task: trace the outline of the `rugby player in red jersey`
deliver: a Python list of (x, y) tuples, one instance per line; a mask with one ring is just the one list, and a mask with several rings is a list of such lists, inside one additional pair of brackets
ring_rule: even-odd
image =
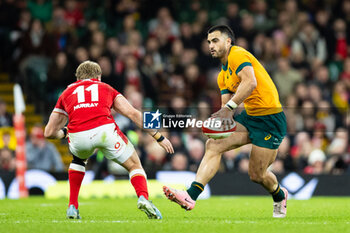
[[(45, 128), (45, 138), (58, 139), (68, 138), (70, 152), (73, 154), (73, 159), (69, 167), (70, 198), (67, 213), (67, 218), (74, 219), (81, 219), (78, 208), (78, 196), (81, 184), (84, 177), (86, 160), (93, 154), (96, 149), (100, 150), (106, 158), (118, 163), (128, 170), (130, 179), (138, 197), (137, 207), (146, 213), (149, 218), (154, 219), (161, 219), (162, 215), (152, 202), (148, 200), (147, 178), (138, 156), (133, 146), (126, 136), (120, 131), (111, 114), (111, 108), (132, 120), (138, 127), (142, 128), (142, 114), (131, 105), (125, 97), (106, 83), (101, 82), (101, 76), (102, 72), (100, 67), (97, 63), (90, 61), (85, 61), (79, 65), (76, 71), (76, 75), (77, 81), (68, 86), (60, 96)], [(174, 152), (172, 145), (168, 139), (161, 135), (158, 131), (152, 130), (146, 130), (169, 154)], [(68, 126), (64, 127), (68, 122)]]

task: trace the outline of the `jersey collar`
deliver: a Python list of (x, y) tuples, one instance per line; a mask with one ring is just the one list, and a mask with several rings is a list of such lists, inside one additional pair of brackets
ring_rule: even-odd
[(228, 62), (225, 63), (227, 64), (222, 64), (222, 69), (225, 71), (227, 71), (228, 66)]
[(87, 79), (77, 80), (77, 82), (90, 81), (100, 81), (98, 79), (94, 78), (89, 78), (91, 79)]
[[(228, 58), (225, 64), (222, 64), (222, 69), (225, 71), (227, 71), (228, 65)], [(232, 46), (233, 47), (232, 45), (229, 49), (228, 54), (229, 55), (231, 51)]]

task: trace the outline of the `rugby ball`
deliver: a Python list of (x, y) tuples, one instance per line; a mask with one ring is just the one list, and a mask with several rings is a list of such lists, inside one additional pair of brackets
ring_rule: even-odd
[(215, 139), (220, 139), (225, 138), (229, 136), (234, 132), (236, 131), (236, 125), (235, 121), (232, 121), (232, 123), (228, 125), (223, 125), (221, 119), (219, 118), (210, 118), (205, 121), (204, 122), (202, 128), (203, 133), (210, 138)]

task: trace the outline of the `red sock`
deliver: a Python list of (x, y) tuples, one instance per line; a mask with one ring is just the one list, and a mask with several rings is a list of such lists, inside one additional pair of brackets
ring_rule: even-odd
[[(138, 197), (140, 197), (142, 194), (148, 201), (148, 192), (147, 183), (146, 179), (144, 175), (139, 173), (137, 173), (132, 176), (131, 176), (130, 180), (136, 192), (137, 196)], [(137, 170), (139, 170), (138, 168)]]
[(84, 178), (85, 172), (73, 170), (71, 168), (68, 172), (69, 176), (70, 191), (70, 195), (69, 206), (73, 204), (74, 205), (77, 210), (78, 208), (78, 198), (79, 192), (83, 178)]

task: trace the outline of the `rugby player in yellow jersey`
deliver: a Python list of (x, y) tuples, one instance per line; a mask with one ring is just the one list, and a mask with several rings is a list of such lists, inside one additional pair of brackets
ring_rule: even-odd
[(286, 216), (286, 204), (288, 192), (285, 188), (281, 188), (275, 176), (268, 168), (275, 159), (277, 154), (277, 150), (282, 140), (286, 133), (286, 121), (276, 88), (269, 75), (264, 68), (254, 56), (243, 48), (234, 45), (234, 35), (232, 31), (228, 26), (222, 25), (218, 25), (209, 29), (207, 37), (211, 54), (215, 58), (219, 58), (222, 64), (222, 69), (218, 76), (218, 83), (221, 93), (222, 108), (212, 116), (216, 117), (232, 119), (236, 108), (243, 102), (246, 109), (234, 118), (237, 124), (237, 130), (228, 137), (223, 139), (209, 139), (206, 144), (206, 151), (196, 175), (195, 180), (187, 191), (181, 191), (164, 186), (163, 190), (167, 198), (177, 203), (185, 209), (190, 210), (194, 208), (196, 199), (203, 190), (205, 185), (211, 180), (218, 170), (220, 163), (222, 153), (239, 147), (246, 144), (252, 143), (252, 148), (249, 161), (249, 176), (252, 181), (262, 185), (271, 194), (274, 201), (273, 208), (273, 217), (282, 218)]

